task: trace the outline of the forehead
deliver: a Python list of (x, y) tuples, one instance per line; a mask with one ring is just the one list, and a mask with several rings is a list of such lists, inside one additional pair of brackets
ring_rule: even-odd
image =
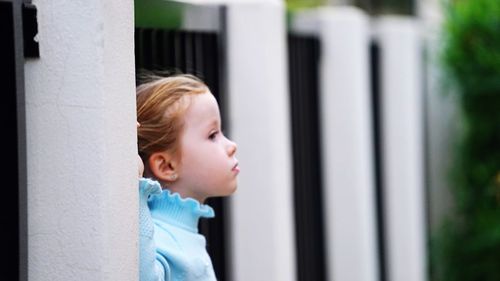
[(220, 120), (219, 110), (217, 102), (214, 96), (209, 92), (204, 93), (191, 96), (190, 103), (185, 113), (184, 118), (187, 124), (192, 123), (200, 125)]

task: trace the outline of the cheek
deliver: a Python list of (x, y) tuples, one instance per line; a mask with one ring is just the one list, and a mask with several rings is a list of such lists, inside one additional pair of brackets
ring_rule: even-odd
[(205, 155), (203, 150), (199, 147), (193, 149), (188, 153), (184, 153), (182, 160), (182, 168), (184, 173), (189, 176), (193, 178), (193, 180), (200, 178), (200, 179), (204, 179), (208, 175), (213, 174), (212, 160), (206, 155)]
[(229, 172), (228, 161), (225, 156), (223, 149), (210, 143), (198, 143), (196, 144), (187, 144), (183, 147), (182, 162), (182, 170), (185, 175), (191, 177), (193, 181), (203, 180), (216, 181), (225, 175), (225, 172)]

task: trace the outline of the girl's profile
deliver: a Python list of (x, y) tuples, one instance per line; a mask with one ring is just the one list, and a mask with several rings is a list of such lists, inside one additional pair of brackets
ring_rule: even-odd
[(221, 129), (221, 119), (218, 105), (216, 100), (205, 83), (193, 75), (182, 74), (165, 77), (156, 77), (137, 87), (137, 108), (139, 164), (139, 180), (140, 208), (139, 212), (140, 234), (140, 280), (216, 280), (211, 260), (206, 250), (206, 240), (198, 231), (198, 222), (200, 218), (209, 218), (215, 215), (213, 209), (204, 203), (207, 198), (231, 195), (236, 190), (239, 165), (235, 156), (237, 148), (236, 144), (225, 136)]

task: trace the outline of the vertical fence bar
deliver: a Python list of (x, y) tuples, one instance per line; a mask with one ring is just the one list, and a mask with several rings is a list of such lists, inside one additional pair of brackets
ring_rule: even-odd
[(20, 255), (19, 248), (20, 237), (19, 236), (19, 187), (18, 176), (19, 176), (18, 165), (19, 161), (17, 153), (18, 148), (17, 135), (17, 95), (18, 89), (16, 81), (16, 57), (14, 28), (13, 5), (9, 2), (0, 2), (0, 37), (2, 41), (0, 48), (0, 79), (3, 91), (1, 114), (3, 120), (7, 126), (6, 133), (9, 137), (4, 139), (4, 145), (9, 148), (5, 151), (4, 159), (8, 164), (3, 171), (4, 179), (9, 179), (8, 184), (9, 188), (5, 190), (5, 196), (2, 204), (0, 204), (1, 223), (6, 231), (4, 233), (4, 239), (10, 241), (6, 246), (1, 255), (4, 262), (2, 265), (2, 271), (13, 280), (19, 280), (19, 271), (18, 273)]
[(422, 55), (418, 22), (408, 17), (392, 17), (386, 16), (378, 19), (375, 26), (375, 37), (380, 47), (381, 89), (380, 93), (382, 140), (383, 180), (385, 225), (387, 262), (387, 275), (389, 281), (405, 280), (410, 281), (426, 281), (425, 218), (423, 154), (424, 150), (423, 123), (423, 95), (421, 67)]
[(3, 158), (7, 164), (2, 170), (6, 188), (4, 192), (4, 199), (0, 207), (0, 222), (4, 230), (5, 247), (1, 255), (3, 263), (1, 267), (2, 277), (12, 280), (27, 281), (27, 184), (26, 161), (26, 131), (25, 108), (24, 77), (24, 48), (23, 39), (24, 35), (23, 28), (23, 8), (22, 1), (0, 1), (0, 60), (0, 82), (2, 89), (1, 118), (4, 122), (5, 137), (3, 142), (5, 149)]
[(319, 62), (320, 56), (318, 39), (312, 36), (292, 35), (288, 36), (289, 77), (291, 100), (292, 139), (294, 166), (294, 200), (295, 222), (297, 257), (297, 264), (296, 268), (298, 281), (307, 281), (311, 280), (320, 281), (326, 280), (325, 265), (323, 206), (322, 201), (323, 194), (321, 158), (319, 106), (318, 102), (319, 94)]
[(383, 281), (387, 280), (386, 247), (385, 223), (383, 177), (383, 162), (382, 158), (384, 154), (382, 150), (382, 123), (381, 118), (382, 106), (380, 102), (381, 79), (380, 70), (380, 48), (376, 41), (372, 40), (370, 48), (371, 72), (371, 82), (372, 92), (371, 99), (373, 111), (372, 112), (373, 138), (374, 141), (373, 146), (374, 151), (375, 193), (376, 205), (377, 227), (376, 225), (377, 233), (378, 250), (379, 272), (379, 280)]

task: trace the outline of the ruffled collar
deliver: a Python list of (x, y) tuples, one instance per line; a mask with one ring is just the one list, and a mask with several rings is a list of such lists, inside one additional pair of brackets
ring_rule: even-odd
[(211, 207), (205, 204), (201, 204), (196, 200), (192, 198), (182, 198), (178, 193), (174, 193), (167, 189), (165, 189), (159, 194), (151, 195), (148, 200), (148, 204), (153, 218), (161, 220), (197, 233), (198, 231), (198, 223), (200, 218), (211, 218), (215, 216), (214, 211)]

